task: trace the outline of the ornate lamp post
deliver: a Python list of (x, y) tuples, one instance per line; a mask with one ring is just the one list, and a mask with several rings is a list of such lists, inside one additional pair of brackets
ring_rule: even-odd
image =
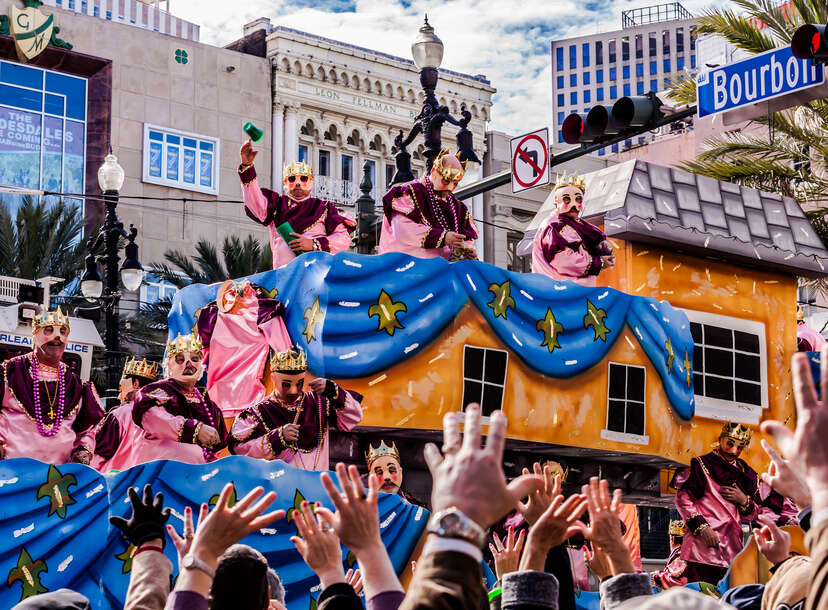
[[(98, 171), (99, 185), (103, 193), (107, 212), (101, 231), (87, 239), (86, 271), (81, 278), (81, 293), (89, 299), (100, 299), (105, 312), (105, 346), (107, 359), (106, 384), (106, 395), (117, 395), (120, 372), (120, 350), (118, 328), (118, 307), (121, 294), (118, 283), (119, 240), (122, 236), (128, 240), (125, 250), (125, 259), (120, 270), (120, 277), (126, 289), (133, 291), (139, 288), (143, 279), (144, 272), (138, 257), (138, 246), (134, 242), (138, 232), (131, 224), (129, 232), (124, 230), (123, 223), (119, 221), (116, 212), (120, 190), (124, 181), (124, 171), (118, 163), (115, 155), (111, 151)], [(104, 277), (99, 272), (96, 258), (93, 252), (98, 250), (102, 242), (104, 246)]]
[(393, 183), (406, 182), (414, 179), (410, 164), (410, 154), (405, 150), (419, 134), (423, 135), (425, 144), (426, 172), (430, 171), (434, 161), (441, 149), (441, 132), (443, 124), (447, 122), (459, 127), (457, 143), (461, 161), (466, 160), (481, 163), (473, 149), (473, 134), (467, 128), (472, 117), (470, 112), (464, 107), (461, 111), (461, 120), (453, 117), (446, 106), (440, 106), (434, 94), (439, 76), (438, 69), (442, 61), (443, 53), (443, 43), (435, 34), (434, 29), (428, 22), (426, 14), (424, 23), (412, 45), (412, 53), (415, 65), (420, 69), (420, 82), (425, 95), (421, 112), (415, 119), (415, 123), (408, 136), (404, 137), (402, 129), (395, 139), (395, 145), (398, 149), (395, 159), (396, 171)]

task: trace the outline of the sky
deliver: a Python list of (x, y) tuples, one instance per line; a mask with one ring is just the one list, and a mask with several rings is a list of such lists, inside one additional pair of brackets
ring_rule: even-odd
[[(201, 41), (222, 46), (241, 37), (243, 24), (260, 17), (269, 17), (273, 23), (407, 58), (411, 57), (410, 46), (425, 15), (446, 47), (441, 67), (470, 74), (484, 74), (496, 89), (489, 128), (514, 135), (551, 125), (552, 69), (549, 50), (551, 40), (621, 29), (621, 11), (657, 4), (657, 0), (358, 0), (246, 0), (240, 3), (221, 0), (170, 0), (171, 13), (201, 25)], [(722, 0), (687, 0), (681, 3), (694, 15)]]

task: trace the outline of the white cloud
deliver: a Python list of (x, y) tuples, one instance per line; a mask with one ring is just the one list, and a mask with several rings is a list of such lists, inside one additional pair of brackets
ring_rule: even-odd
[[(201, 41), (222, 46), (241, 37), (243, 24), (259, 17), (269, 17), (274, 25), (281, 25), (404, 57), (410, 57), (410, 46), (425, 13), (446, 47), (442, 67), (471, 74), (485, 74), (498, 91), (494, 99), (491, 128), (512, 133), (531, 130), (551, 124), (552, 75), (549, 49), (551, 40), (620, 28), (622, 10), (650, 4), (647, 0), (544, 0), (532, 3), (522, 0), (354, 0), (355, 12), (327, 12), (318, 8), (301, 7), (301, 2), (281, 0), (250, 0), (240, 3), (223, 0), (177, 0), (172, 7), (176, 15), (201, 25)], [(711, 3), (703, 0), (691, 0), (683, 4), (688, 10), (699, 11)], [(327, 4), (323, 1), (313, 2), (316, 7)]]

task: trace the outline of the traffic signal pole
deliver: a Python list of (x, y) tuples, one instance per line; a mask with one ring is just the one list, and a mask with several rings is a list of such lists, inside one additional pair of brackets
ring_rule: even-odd
[[(549, 166), (551, 168), (598, 150), (626, 140), (649, 131), (695, 115), (698, 108), (694, 105), (675, 113), (662, 116), (648, 123), (646, 127), (628, 129), (620, 133), (602, 138), (599, 142), (584, 144), (572, 148), (555, 155), (550, 155)], [(511, 182), (511, 168), (488, 176), (469, 185), (457, 189), (453, 194), (461, 200), (475, 196), (507, 184)]]

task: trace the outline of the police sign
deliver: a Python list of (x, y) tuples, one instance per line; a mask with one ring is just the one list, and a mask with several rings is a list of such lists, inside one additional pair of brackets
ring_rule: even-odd
[(697, 98), (698, 116), (703, 117), (766, 101), (822, 84), (824, 80), (823, 66), (814, 66), (813, 61), (794, 58), (790, 45), (753, 56), (741, 61), (714, 69), (697, 76)]

